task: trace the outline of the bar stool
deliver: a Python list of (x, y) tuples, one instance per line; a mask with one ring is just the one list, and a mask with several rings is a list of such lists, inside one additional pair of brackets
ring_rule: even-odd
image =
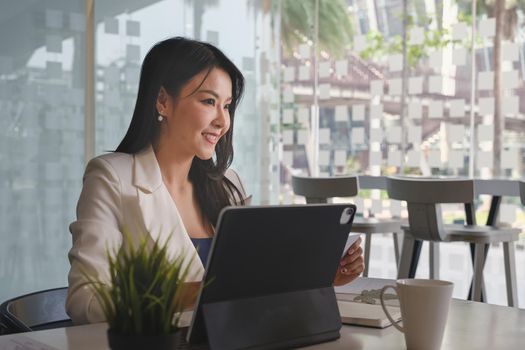
[(525, 181), (520, 181), (520, 190), (521, 204), (525, 205)]
[(387, 188), (390, 198), (407, 201), (409, 225), (401, 227), (405, 233), (398, 273), (398, 278), (407, 278), (414, 254), (414, 245), (416, 240), (427, 241), (435, 244), (431, 248), (430, 275), (433, 276), (437, 267), (436, 260), (432, 261), (432, 257), (437, 255), (436, 242), (466, 242), (475, 244), (474, 259), (473, 300), (481, 302), (481, 292), (483, 280), (483, 273), (485, 244), (503, 242), (503, 247), (508, 306), (517, 306), (517, 295), (514, 242), (518, 240), (519, 229), (488, 226), (466, 225), (445, 225), (442, 221), (441, 203), (460, 203), (473, 205), (474, 195), (474, 181), (470, 179), (429, 178), (393, 176), (387, 178)]
[[(294, 193), (305, 197), (308, 204), (323, 203), (327, 203), (329, 198), (338, 197), (352, 197), (357, 196), (359, 189), (358, 180), (357, 176), (351, 176), (324, 178), (316, 178), (296, 176), (292, 176), (292, 185)], [(368, 277), (371, 242), (371, 236), (375, 233), (392, 233), (394, 242), (394, 251), (397, 266), (399, 262), (399, 256), (398, 233), (401, 233), (401, 224), (400, 220), (390, 219), (364, 218), (359, 216), (355, 216), (351, 232), (365, 234), (365, 245), (364, 258), (365, 268), (363, 272), (363, 277)]]

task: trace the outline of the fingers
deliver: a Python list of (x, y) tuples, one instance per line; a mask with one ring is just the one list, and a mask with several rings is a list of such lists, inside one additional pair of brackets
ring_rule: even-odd
[(352, 245), (351, 245), (347, 251), (344, 256), (344, 258), (347, 258), (349, 256), (355, 255), (357, 251), (360, 251), (361, 253), (360, 253), (357, 255), (362, 254), (362, 248), (361, 250), (360, 246), (362, 241), (360, 236)]
[(363, 272), (361, 271), (355, 273), (345, 274), (343, 274), (339, 269), (334, 280), (334, 284), (335, 286), (339, 286), (347, 284), (351, 282), (357, 278)]
[(352, 262), (357, 259), (363, 255), (363, 249), (359, 246), (356, 247), (358, 248), (349, 248), (348, 252), (345, 255), (340, 261), (340, 266), (344, 266)]
[(345, 275), (360, 274), (364, 269), (364, 260), (362, 256), (358, 256), (356, 259), (340, 268), (340, 272)]
[(360, 275), (364, 270), (364, 265), (363, 250), (360, 246), (362, 241), (359, 237), (350, 247), (340, 262), (340, 267), (337, 272), (335, 281), (334, 282), (338, 285), (346, 284), (352, 281)]

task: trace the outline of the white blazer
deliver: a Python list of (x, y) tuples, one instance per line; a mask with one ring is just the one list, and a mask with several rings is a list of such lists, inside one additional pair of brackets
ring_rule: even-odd
[[(77, 206), (77, 220), (70, 225), (73, 243), (69, 253), (70, 269), (68, 277), (69, 286), (66, 307), (67, 312), (75, 324), (102, 322), (105, 318), (100, 305), (82, 272), (84, 271), (104, 281), (109, 281), (109, 270), (106, 251), (115, 252), (123, 243), (123, 232), (127, 231), (135, 244), (144, 236), (152, 242), (159, 238), (162, 244), (171, 233), (168, 253), (173, 257), (183, 253), (189, 266), (188, 281), (201, 281), (204, 272), (204, 268), (190, 239), (174, 202), (163, 182), (159, 166), (152, 148), (148, 147), (145, 151), (132, 155), (124, 153), (111, 153), (92, 159), (87, 165), (83, 180), (83, 187)], [(228, 170), (225, 175), (242, 193), (246, 197), (244, 188), (237, 174), (232, 170)], [(241, 198), (232, 198), (232, 203), (238, 204)]]

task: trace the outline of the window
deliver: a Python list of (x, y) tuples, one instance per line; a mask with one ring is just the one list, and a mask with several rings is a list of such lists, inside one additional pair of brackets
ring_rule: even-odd
[[(523, 171), (525, 127), (521, 102), (524, 66), (521, 22), (523, 11), (519, 4), (508, 10), (502, 42), (501, 82), (502, 86), (500, 101), (502, 126), (500, 133), (496, 131), (493, 48), (494, 18), (487, 18), (487, 6), (483, 6), (474, 21), (479, 25), (474, 59), (476, 70), (472, 77), (470, 1), (454, 1), (440, 4), (421, 0), (407, 1), (407, 59), (404, 63), (402, 50), (403, 20), (403, 1), (355, 1), (349, 7), (346, 1), (310, 1), (300, 8), (294, 1), (283, 0), (283, 70), (281, 125), (283, 145), (283, 173), (316, 176), (333, 176), (358, 173), (372, 175), (406, 174), (437, 175), (520, 178)], [(388, 200), (385, 192), (363, 190), (355, 202), (364, 215), (384, 216), (406, 214), (400, 202)], [(466, 246), (452, 247), (448, 244), (442, 247), (442, 261), (457, 260), (457, 252), (463, 250), (463, 263), (443, 264), (441, 274), (457, 283), (456, 296), (464, 298), (466, 294), (465, 275), (470, 264)], [(391, 251), (391, 239), (385, 238), (383, 243), (373, 242), (372, 257), (385, 263), (374, 262), (370, 265), (385, 267), (370, 271), (370, 276), (395, 278), (392, 272), (393, 257), (375, 252), (384, 243), (386, 251)], [(504, 198), (501, 221), (523, 227), (525, 219), (519, 198)], [(486, 278), (490, 302), (507, 303), (496, 286), (504, 280), (502, 275), (487, 269)], [(293, 196), (289, 176), (284, 176), (282, 188), (282, 203), (304, 200)], [(446, 218), (449, 223), (465, 218), (462, 206), (447, 206)], [(483, 222), (488, 213), (490, 197), (482, 196), (478, 204), (478, 221)], [(523, 238), (518, 245), (518, 267), (525, 257)], [(418, 273), (426, 274), (425, 257), (421, 257)], [(489, 265), (493, 256), (503, 253), (494, 247), (489, 255)], [(328, 16), (327, 13), (343, 13), (343, 16)], [(408, 73), (403, 85), (403, 67)], [(474, 114), (471, 127), (471, 108)]]
[[(74, 218), (76, 202), (81, 188), (84, 152), (84, 63), (85, 29), (84, 1), (62, 1), (57, 0), (27, 4), (22, 7), (14, 7), (7, 3), (0, 5), (2, 34), (2, 51), (0, 55), (0, 209), (0, 286), (0, 300), (17, 295), (41, 289), (66, 285), (68, 268), (67, 255), (71, 240), (68, 231), (68, 224)], [(12, 37), (12, 33), (17, 33), (15, 41)]]
[[(49, 0), (16, 10), (7, 4), (0, 5), (3, 49), (0, 55), (0, 181), (0, 240), (0, 300), (36, 290), (67, 285), (68, 255), (72, 240), (67, 226), (75, 219), (75, 208), (81, 188), (86, 154), (98, 155), (115, 149), (126, 131), (132, 116), (137, 90), (141, 63), (147, 51), (154, 43), (171, 36), (192, 37), (217, 44), (234, 62), (246, 76), (246, 94), (236, 117), (234, 167), (240, 174), (255, 203), (276, 202), (279, 185), (277, 125), (279, 112), (279, 87), (278, 24), (272, 20), (278, 10), (277, 3), (222, 1), (211, 2), (176, 0), (149, 1), (132, 5), (127, 1), (94, 1), (94, 18), (86, 18), (86, 1)], [(91, 74), (95, 77), (93, 115), (85, 114), (86, 74)], [(96, 58), (94, 69), (86, 73), (85, 57), (91, 55)], [(94, 39), (95, 50), (91, 52), (85, 38)], [(85, 121), (94, 123), (94, 132), (85, 129)], [(94, 32), (86, 32), (86, 24), (94, 21)], [(7, 35), (14, 32), (18, 33), (15, 41)]]

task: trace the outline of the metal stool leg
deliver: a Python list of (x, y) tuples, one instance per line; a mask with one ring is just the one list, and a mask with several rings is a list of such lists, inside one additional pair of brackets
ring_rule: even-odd
[(398, 267), (398, 273), (397, 278), (408, 278), (409, 276), (413, 253), (414, 249), (415, 241), (411, 236), (406, 233), (404, 235), (402, 247), (401, 251), (401, 255)]
[(472, 288), (472, 295), (474, 301), (481, 301), (481, 293), (483, 277), (483, 269), (485, 257), (484, 254), (484, 244), (479, 244), (475, 244), (474, 263), (474, 270)]
[(399, 234), (396, 232), (394, 232), (393, 235), (394, 251), (396, 267), (400, 266), (399, 265), (400, 254), (399, 247)]
[(408, 278), (415, 278), (415, 277), (417, 270), (419, 260), (422, 247), (423, 243), (423, 241), (419, 240), (415, 240), (412, 254), (412, 258), (410, 263), (410, 267), (409, 271)]
[(507, 290), (508, 306), (514, 307), (518, 307), (517, 290), (516, 272), (515, 253), (515, 249), (514, 242), (503, 242), (504, 261), (505, 267), (505, 273)]
[(365, 265), (363, 273), (363, 277), (368, 277), (369, 265), (370, 256), (371, 244), (371, 238), (372, 234), (370, 233), (366, 233), (365, 236), (365, 243), (364, 262)]
[(439, 243), (437, 242), (429, 242), (429, 278), (432, 279), (439, 279)]
[[(475, 252), (475, 248), (476, 244), (470, 242), (469, 247), (470, 245), (470, 250), (473, 269), (474, 271), (475, 261), (474, 263)], [(486, 293), (485, 284), (483, 280), (482, 279), (481, 292), (481, 299), (478, 301), (485, 302), (486, 302)], [(484, 258), (483, 260), (485, 265), (485, 263), (488, 255), (488, 251), (490, 246), (489, 244), (485, 244), (484, 251)], [(469, 292), (467, 298), (467, 300), (474, 300), (472, 296), (472, 288), (473, 280), (470, 285)]]

